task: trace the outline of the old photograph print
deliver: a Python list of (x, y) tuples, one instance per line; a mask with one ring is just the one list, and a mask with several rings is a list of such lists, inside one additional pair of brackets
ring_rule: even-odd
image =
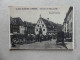
[(45, 7), (35, 7), (19, 6), (9, 6), (10, 12), (10, 49), (67, 49), (65, 50), (73, 49), (74, 47), (74, 43), (73, 30), (74, 32), (73, 27), (74, 27), (73, 22), (74, 22), (73, 19), (73, 7), (71, 6), (61, 6)]

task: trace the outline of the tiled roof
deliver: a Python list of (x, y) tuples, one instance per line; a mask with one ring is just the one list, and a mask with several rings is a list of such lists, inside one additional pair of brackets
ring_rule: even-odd
[(73, 7), (70, 7), (67, 13), (66, 14), (66, 18), (65, 16), (64, 22), (66, 22), (68, 16), (73, 9)]
[(24, 24), (20, 17), (18, 17), (14, 18), (10, 17), (10, 24), (16, 25), (23, 26)]
[(24, 26), (29, 26), (27, 27), (31, 26), (29, 27), (33, 26), (32, 27), (36, 25), (36, 24), (29, 22), (24, 21)]
[(53, 30), (57, 25), (56, 24), (52, 22), (47, 19), (45, 19), (41, 17), (40, 19), (42, 19), (44, 23), (45, 23), (48, 30)]

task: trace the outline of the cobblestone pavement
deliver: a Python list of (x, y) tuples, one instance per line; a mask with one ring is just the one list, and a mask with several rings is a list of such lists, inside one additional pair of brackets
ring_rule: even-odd
[[(12, 48), (12, 49), (72, 49), (72, 43), (71, 42), (65, 42), (66, 47), (61, 45), (56, 45), (56, 39), (55, 39), (54, 40), (52, 39), (51, 41), (49, 40), (49, 41), (35, 42), (35, 43), (30, 43), (30, 44), (17, 45), (17, 47), (16, 48)], [(66, 48), (67, 47), (67, 48)]]

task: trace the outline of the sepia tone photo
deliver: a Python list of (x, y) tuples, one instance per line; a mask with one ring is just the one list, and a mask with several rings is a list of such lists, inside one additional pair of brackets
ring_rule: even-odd
[(10, 12), (10, 35), (9, 33), (10, 37), (10, 49), (68, 49), (66, 50), (73, 49), (74, 47), (74, 26), (73, 11), (73, 7), (71, 6), (61, 6), (45, 7), (35, 7), (19, 6), (9, 6)]

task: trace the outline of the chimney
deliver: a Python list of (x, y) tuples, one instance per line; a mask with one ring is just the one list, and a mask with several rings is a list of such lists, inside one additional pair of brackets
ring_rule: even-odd
[(49, 20), (49, 18), (46, 19)]

